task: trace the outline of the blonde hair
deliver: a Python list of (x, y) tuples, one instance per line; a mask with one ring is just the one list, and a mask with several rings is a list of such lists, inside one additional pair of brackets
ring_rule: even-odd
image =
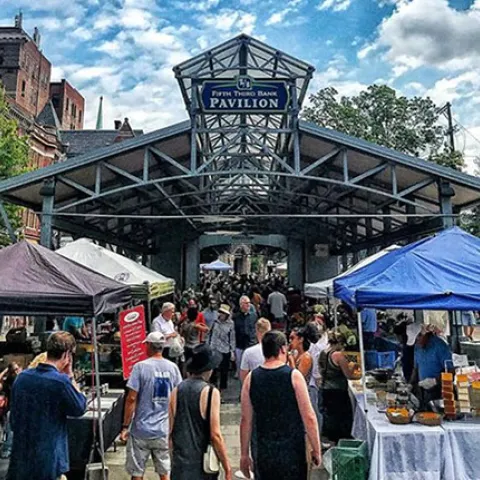
[(162, 315), (165, 311), (170, 310), (175, 310), (175, 306), (174, 304), (169, 302), (164, 302), (162, 306)]
[(267, 332), (271, 330), (271, 324), (269, 320), (265, 318), (261, 317), (256, 323), (256, 329), (257, 333), (261, 334), (265, 334)]

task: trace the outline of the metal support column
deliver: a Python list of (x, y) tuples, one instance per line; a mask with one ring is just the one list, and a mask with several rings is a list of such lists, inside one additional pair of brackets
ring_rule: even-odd
[(299, 108), (298, 101), (297, 90), (295, 82), (290, 85), (290, 91), (292, 102), (292, 107), (291, 114), (292, 116), (291, 125), (293, 132), (293, 143), (294, 165), (294, 170), (296, 175), (299, 175), (300, 171), (300, 152), (299, 129), (298, 120)]
[(55, 181), (52, 177), (45, 180), (40, 192), (43, 198), (41, 221), (40, 244), (45, 247), (51, 249), (52, 247), (52, 240), (53, 214), (55, 195)]
[(191, 151), (190, 156), (190, 170), (194, 173), (197, 169), (197, 123), (198, 101), (198, 94), (197, 85), (194, 83), (192, 83), (191, 110), (190, 114), (191, 120), (191, 143), (190, 147)]
[(443, 217), (443, 228), (449, 228), (455, 225), (453, 214), (452, 199), (455, 195), (455, 191), (451, 186), (449, 182), (444, 182), (442, 181), (439, 186), (439, 192), (441, 208), (441, 213), (444, 215), (451, 215)]
[(192, 286), (197, 286), (199, 282), (200, 264), (200, 250), (199, 239), (196, 239), (189, 242), (185, 245), (185, 288), (189, 288)]

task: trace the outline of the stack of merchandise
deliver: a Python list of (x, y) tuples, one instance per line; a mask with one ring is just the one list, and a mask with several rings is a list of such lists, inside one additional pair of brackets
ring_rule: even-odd
[(454, 398), (453, 381), (453, 373), (442, 373), (441, 377), (442, 387), (442, 397), (444, 401), (444, 409), (445, 417), (450, 418), (456, 418), (456, 403)]
[(471, 407), (474, 409), (474, 414), (479, 415), (480, 415), (480, 381), (473, 381), (471, 385), (470, 394)]
[(469, 385), (468, 376), (465, 374), (458, 374), (456, 377), (456, 382), (458, 402), (459, 409), (460, 413), (467, 414), (471, 414), (471, 407), (469, 391)]

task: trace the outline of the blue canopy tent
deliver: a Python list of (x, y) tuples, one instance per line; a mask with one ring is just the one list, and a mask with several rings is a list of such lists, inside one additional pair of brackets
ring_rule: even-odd
[[(349, 275), (334, 280), (334, 295), (358, 310), (365, 308), (401, 308), (423, 310), (480, 310), (480, 239), (469, 234), (456, 226), (431, 237), (420, 240), (397, 250), (393, 251)], [(364, 351), (361, 315), (359, 311), (358, 316), (359, 341), (360, 345), (365, 410), (367, 411)]]
[(393, 251), (349, 275), (334, 280), (334, 295), (355, 308), (404, 308), (414, 310), (480, 310), (480, 239), (469, 234), (456, 226), (438, 234)]
[(215, 261), (210, 263), (202, 266), (203, 271), (204, 270), (211, 271), (227, 271), (232, 270), (232, 267), (228, 264), (225, 263), (219, 260)]

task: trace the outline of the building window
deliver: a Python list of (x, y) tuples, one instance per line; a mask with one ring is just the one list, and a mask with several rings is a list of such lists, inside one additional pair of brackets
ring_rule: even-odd
[(3, 55), (0, 55), (0, 65), (3, 65), (4, 63), (4, 59)]
[(78, 120), (80, 124), (82, 121), (82, 112), (83, 111), (79, 110), (79, 113)]
[(67, 97), (66, 102), (66, 107), (65, 111), (68, 113), (69, 108), (70, 104), (69, 105), (69, 100)]
[(21, 96), (24, 97), (25, 97), (26, 85), (26, 81), (24, 80), (22, 80), (21, 92)]

